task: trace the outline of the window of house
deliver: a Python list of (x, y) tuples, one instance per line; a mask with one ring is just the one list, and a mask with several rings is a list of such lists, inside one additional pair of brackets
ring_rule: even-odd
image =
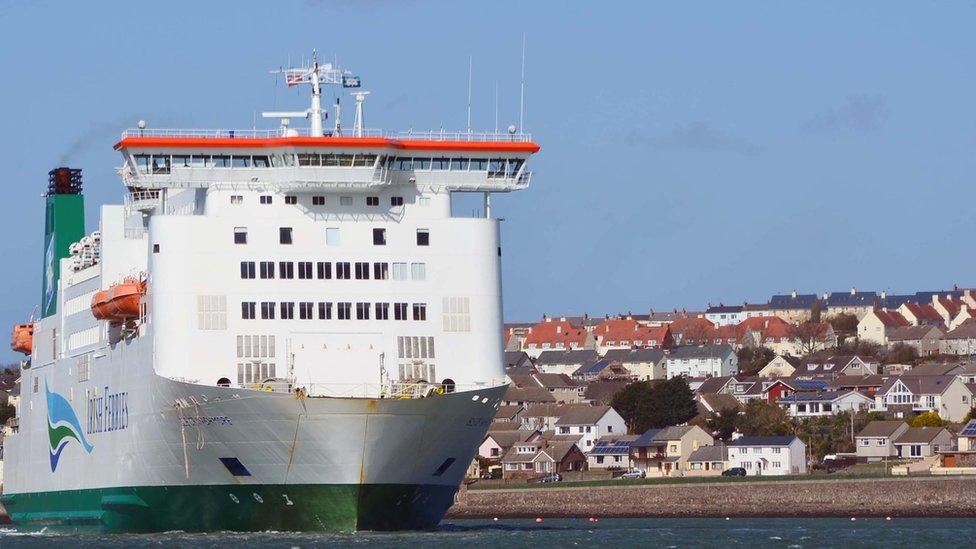
[(357, 302), (356, 307), (356, 318), (359, 320), (368, 320), (370, 317), (370, 310), (369, 303), (363, 302)]
[(373, 228), (373, 244), (383, 246), (381, 245), (386, 245), (386, 228)]
[(317, 268), (317, 275), (318, 279), (332, 279), (332, 266), (331, 262), (317, 262), (316, 266)]
[(425, 263), (411, 263), (411, 278), (414, 280), (425, 280), (426, 276)]
[(260, 279), (275, 279), (275, 267), (274, 262), (270, 261), (262, 261), (259, 266), (260, 268)]
[(353, 197), (351, 196), (340, 196), (340, 206), (352, 206), (353, 204)]
[(282, 261), (283, 262), (279, 262), (279, 278), (284, 279), (294, 279), (294, 263)]
[(395, 320), (407, 320), (407, 303), (394, 303), (394, 316)]
[(425, 229), (417, 229), (417, 246), (429, 246), (429, 230)]
[(389, 303), (375, 303), (375, 318), (378, 320), (389, 320)]
[(285, 200), (285, 204), (289, 205), (293, 205), (297, 204), (297, 196), (293, 195), (286, 195), (284, 199)]
[(336, 279), (347, 280), (351, 278), (351, 266), (349, 262), (336, 262)]
[(403, 206), (404, 204), (404, 198), (401, 196), (392, 196), (391, 199), (391, 206), (394, 207)]
[(311, 320), (313, 317), (313, 306), (312, 302), (299, 302), (299, 318), (303, 320)]
[(312, 205), (315, 206), (321, 206), (325, 205), (325, 197), (323, 196), (313, 196), (312, 199)]
[(351, 319), (351, 310), (352, 306), (351, 302), (339, 302), (337, 305), (337, 318), (340, 320), (347, 320)]
[(408, 274), (407, 267), (407, 263), (394, 262), (392, 265), (393, 271), (393, 280), (407, 280)]
[(422, 321), (426, 320), (426, 303), (413, 303), (413, 320), (417, 320)]
[(355, 278), (358, 280), (369, 279), (369, 275), (370, 265), (368, 262), (355, 262)]
[(255, 319), (256, 311), (256, 302), (241, 302), (242, 310), (242, 319)]
[(247, 244), (247, 227), (234, 227), (234, 244)]
[(366, 205), (369, 206), (379, 206), (379, 197), (377, 196), (367, 196), (366, 199)]
[(332, 302), (318, 302), (318, 318), (321, 320), (330, 320), (332, 317)]
[(377, 262), (373, 264), (373, 278), (377, 280), (385, 280), (389, 278), (389, 264), (384, 262)]
[(275, 302), (261, 302), (261, 319), (275, 319)]
[(235, 205), (242, 204), (243, 202), (243, 196), (241, 195), (231, 195), (230, 198), (230, 203)]
[(340, 235), (339, 228), (335, 227), (326, 228), (326, 244), (329, 246), (339, 246), (340, 242)]
[(293, 242), (292, 228), (288, 227), (281, 227), (279, 230), (279, 236), (280, 244), (291, 245)]
[(255, 262), (251, 261), (242, 261), (240, 264), (241, 279), (254, 279), (256, 276), (256, 266)]
[(261, 195), (259, 200), (260, 204), (272, 204), (272, 196), (270, 195)]

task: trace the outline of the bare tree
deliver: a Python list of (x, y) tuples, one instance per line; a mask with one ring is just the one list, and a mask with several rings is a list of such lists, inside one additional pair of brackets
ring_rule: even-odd
[(817, 351), (824, 343), (826, 337), (828, 324), (819, 322), (808, 321), (790, 326), (789, 335), (797, 344), (799, 349), (803, 355), (808, 355)]

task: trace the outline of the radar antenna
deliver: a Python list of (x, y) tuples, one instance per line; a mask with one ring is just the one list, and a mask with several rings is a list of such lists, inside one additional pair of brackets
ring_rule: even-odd
[(323, 126), (323, 119), (328, 115), (321, 105), (321, 86), (326, 85), (335, 85), (344, 88), (359, 88), (361, 84), (359, 77), (330, 63), (320, 64), (317, 58), (317, 54), (314, 49), (311, 65), (274, 70), (270, 74), (284, 74), (286, 85), (290, 87), (305, 84), (312, 85), (311, 107), (305, 111), (291, 112), (262, 112), (262, 118), (281, 118), (283, 132), (287, 129), (289, 118), (311, 118), (311, 124), (309, 132), (310, 137), (324, 137)]

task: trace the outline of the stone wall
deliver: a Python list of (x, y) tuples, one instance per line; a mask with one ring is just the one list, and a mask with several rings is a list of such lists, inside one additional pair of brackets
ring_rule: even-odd
[(976, 478), (946, 477), (938, 478), (922, 478), (733, 482), (607, 487), (562, 487), (522, 489), (464, 490), (448, 514), (452, 518), (530, 517), (615, 517), (838, 516), (976, 516)]

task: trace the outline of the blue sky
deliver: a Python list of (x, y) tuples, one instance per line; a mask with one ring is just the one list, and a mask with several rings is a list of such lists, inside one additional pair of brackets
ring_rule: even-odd
[(391, 129), (464, 128), (468, 55), (474, 56), (474, 127), (493, 128), (495, 82), (499, 85), (501, 126), (517, 120), (519, 60), (523, 32), (527, 34), (526, 128), (541, 145), (530, 190), (495, 198), (496, 213), (503, 218), (505, 307), (508, 320), (530, 320), (546, 314), (703, 307), (709, 302), (763, 301), (774, 292), (861, 289), (909, 291), (975, 284), (970, 239), (976, 228), (974, 175), (976, 68), (973, 2), (822, 2), (800, 5), (775, 2), (602, 3), (365, 1), (246, 2), (86, 3), (0, 1), (0, 62), (5, 76), (0, 95), (4, 107), (0, 173), (5, 191), (0, 220), (6, 239), (0, 319), (5, 326), (26, 319), (38, 300), (42, 253), (42, 198), (47, 170), (63, 162), (84, 169), (90, 230), (99, 204), (121, 200), (122, 187), (113, 170), (120, 162), (112, 147), (119, 130), (144, 117), (152, 127), (249, 127), (260, 110), (306, 107), (307, 96), (278, 86), (266, 71), (317, 50), (358, 72), (372, 95), (367, 104), (368, 126)]

